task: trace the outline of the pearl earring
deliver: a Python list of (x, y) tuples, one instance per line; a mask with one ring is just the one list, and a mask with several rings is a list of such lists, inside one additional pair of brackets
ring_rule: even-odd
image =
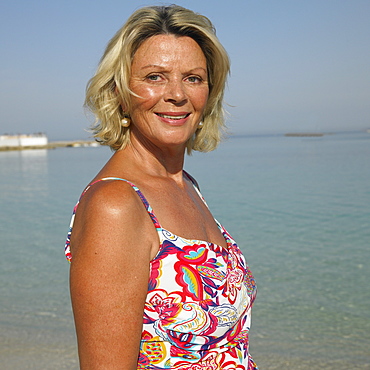
[(131, 122), (130, 118), (128, 117), (124, 117), (121, 121), (121, 126), (124, 127), (129, 127)]
[(197, 128), (200, 129), (203, 127), (203, 122), (202, 121), (200, 122), (199, 123)]

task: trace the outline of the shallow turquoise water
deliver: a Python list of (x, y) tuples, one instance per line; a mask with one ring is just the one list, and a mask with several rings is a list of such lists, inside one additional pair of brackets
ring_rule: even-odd
[[(251, 335), (251, 352), (261, 369), (336, 369), (340, 368), (365, 369), (370, 368), (370, 267), (370, 135), (365, 133), (327, 135), (321, 138), (297, 138), (278, 136), (235, 137), (222, 144), (215, 152), (204, 154), (197, 153), (187, 158), (186, 169), (195, 176), (212, 211), (239, 243), (257, 280), (258, 294), (254, 308)], [(82, 189), (111, 155), (107, 148), (66, 148), (48, 151), (0, 152), (0, 237), (0, 356), (5, 369), (77, 369), (77, 360), (73, 324), (68, 291), (68, 263), (64, 260), (63, 247), (72, 208)]]

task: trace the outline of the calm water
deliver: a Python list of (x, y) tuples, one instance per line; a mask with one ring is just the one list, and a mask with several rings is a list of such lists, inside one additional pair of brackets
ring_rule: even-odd
[[(202, 191), (214, 214), (238, 241), (256, 278), (259, 291), (254, 308), (251, 335), (251, 353), (261, 369), (370, 369), (370, 133), (332, 135), (319, 138), (289, 138), (281, 136), (232, 138), (213, 153), (195, 154), (187, 159), (186, 167), (199, 181)], [(68, 289), (68, 264), (64, 259), (63, 248), (71, 211), (82, 189), (111, 155), (107, 148), (67, 148), (48, 151), (0, 152), (0, 252), (0, 369), (78, 369), (75, 339)]]

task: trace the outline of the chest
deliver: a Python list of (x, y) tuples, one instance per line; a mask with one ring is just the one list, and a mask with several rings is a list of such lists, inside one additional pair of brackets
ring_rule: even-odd
[(189, 189), (179, 189), (176, 187), (170, 187), (150, 189), (144, 191), (152, 208), (159, 222), (163, 228), (169, 230), (174, 234), (179, 235), (187, 239), (205, 240), (226, 247), (226, 243), (223, 236), (210, 211), (204, 201), (192, 187)]

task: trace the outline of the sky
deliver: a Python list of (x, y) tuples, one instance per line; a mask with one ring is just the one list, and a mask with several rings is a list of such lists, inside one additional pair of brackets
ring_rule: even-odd
[[(229, 130), (235, 134), (257, 134), (295, 132), (326, 132), (360, 130), (370, 128), (370, 0), (177, 0), (177, 4), (186, 7), (209, 17), (216, 27), (218, 37), (231, 57), (231, 72), (225, 96)], [(0, 134), (45, 132), (51, 140), (72, 140), (87, 139), (91, 136), (87, 130), (93, 118), (85, 112), (83, 105), (86, 83), (93, 75), (106, 44), (133, 11), (143, 6), (169, 3), (125, 0), (1, 0), (0, 8)]]

